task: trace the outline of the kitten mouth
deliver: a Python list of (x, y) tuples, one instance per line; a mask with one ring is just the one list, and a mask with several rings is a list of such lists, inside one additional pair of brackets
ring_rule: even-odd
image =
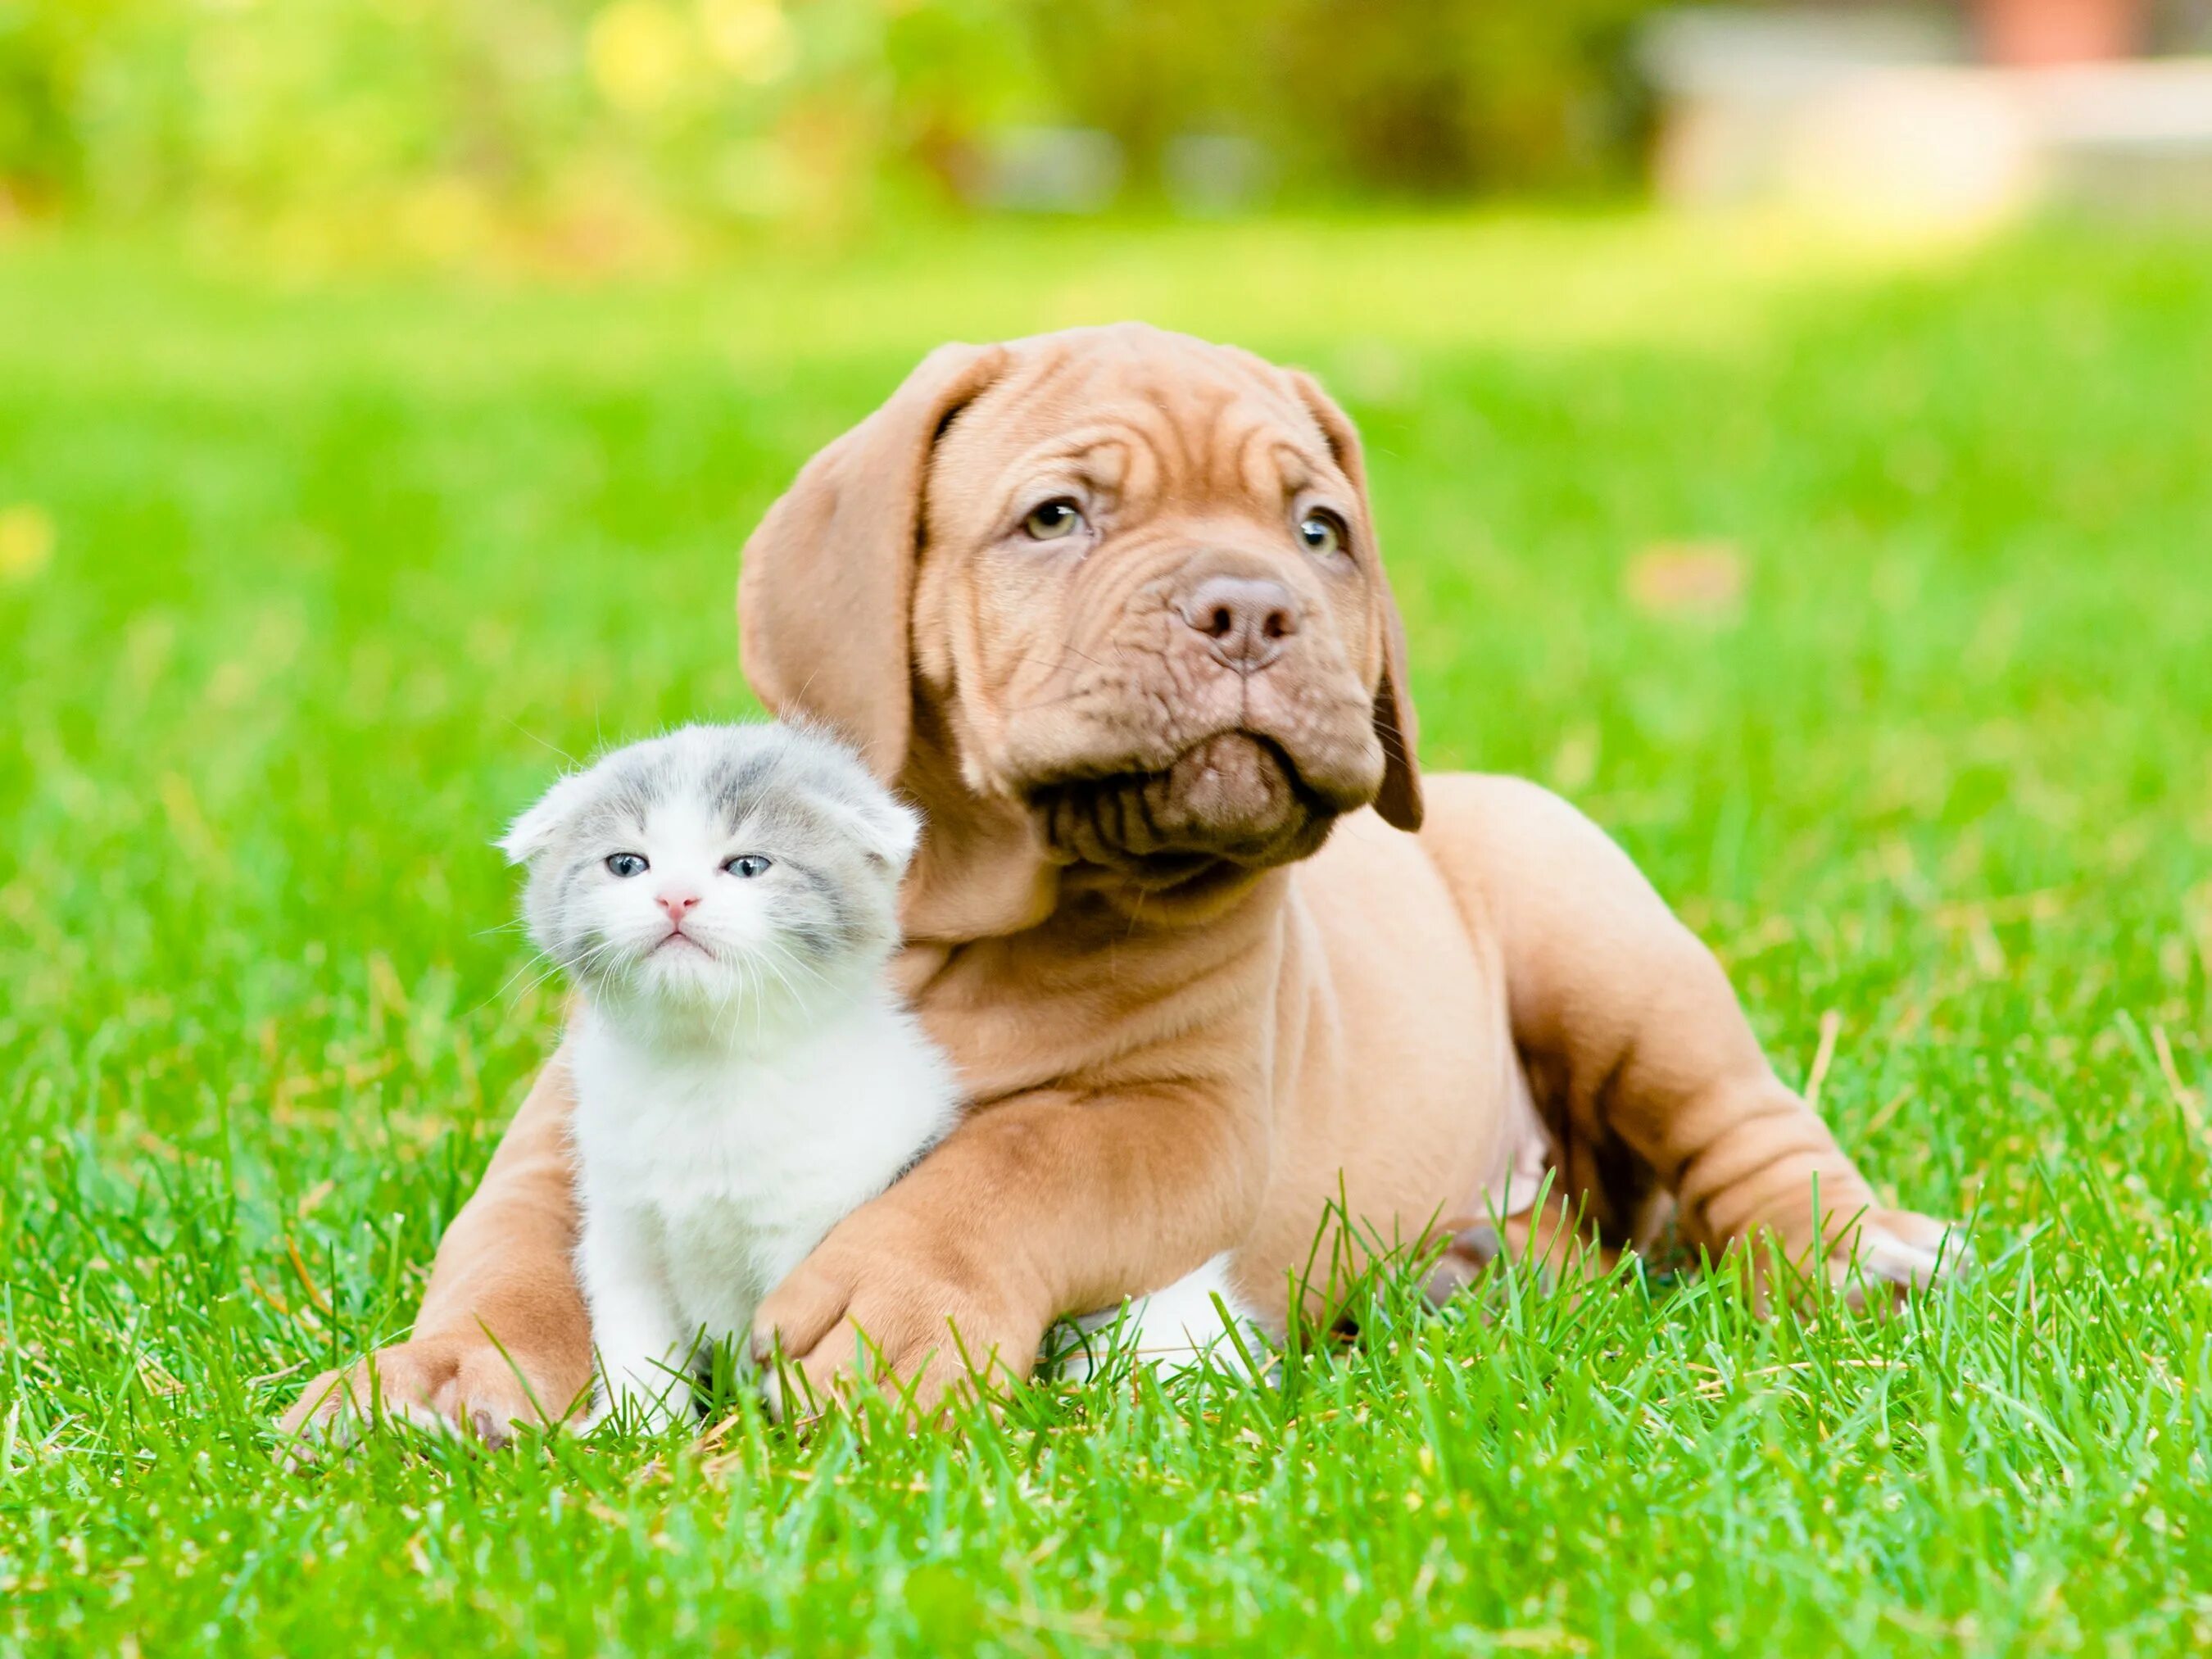
[(672, 945), (683, 945), (702, 955), (711, 956), (712, 952), (693, 937), (678, 930), (672, 930), (655, 944), (648, 951), (647, 955), (657, 954)]

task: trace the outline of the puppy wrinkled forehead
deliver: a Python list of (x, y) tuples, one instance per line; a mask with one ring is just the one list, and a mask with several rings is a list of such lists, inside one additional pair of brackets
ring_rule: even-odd
[(1034, 444), (1053, 448), (1137, 434), (1155, 450), (1195, 457), (1266, 447), (1278, 460), (1311, 473), (1333, 465), (1333, 446), (1288, 372), (1248, 352), (1139, 324), (1120, 324), (1012, 341), (1010, 368), (954, 419), (943, 438), (978, 443), (1003, 456)]

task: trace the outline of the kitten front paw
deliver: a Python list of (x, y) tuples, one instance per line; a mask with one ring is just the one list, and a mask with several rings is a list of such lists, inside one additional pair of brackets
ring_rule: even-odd
[(657, 1437), (690, 1415), (691, 1383), (688, 1378), (661, 1377), (658, 1385), (626, 1372), (618, 1382), (610, 1382), (603, 1377), (595, 1391), (594, 1402), (580, 1424), (580, 1431), (588, 1436), (611, 1422), (618, 1433)]

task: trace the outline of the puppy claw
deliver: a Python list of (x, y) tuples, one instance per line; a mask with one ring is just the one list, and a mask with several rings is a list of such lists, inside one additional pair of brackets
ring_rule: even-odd
[(476, 1438), (487, 1447), (495, 1449), (504, 1449), (512, 1445), (514, 1437), (511, 1425), (500, 1422), (489, 1410), (477, 1407), (471, 1413), (470, 1423)]
[(1504, 1242), (1495, 1224), (1486, 1221), (1449, 1228), (1449, 1241), (1431, 1270), (1424, 1291), (1431, 1305), (1443, 1306), (1505, 1255)]
[(1487, 1265), (1496, 1261), (1503, 1252), (1503, 1242), (1496, 1226), (1485, 1221), (1468, 1227), (1457, 1234), (1452, 1248), (1456, 1252), (1465, 1254), (1478, 1263)]
[(1923, 1294), (1942, 1282), (1969, 1273), (1975, 1264), (1963, 1228), (1907, 1212), (1886, 1212), (1869, 1218), (1856, 1229), (1850, 1243), (1831, 1259), (1832, 1281), (1849, 1291), (1854, 1301), (1863, 1301), (1865, 1291), (1877, 1285), (1890, 1286), (1899, 1297)]

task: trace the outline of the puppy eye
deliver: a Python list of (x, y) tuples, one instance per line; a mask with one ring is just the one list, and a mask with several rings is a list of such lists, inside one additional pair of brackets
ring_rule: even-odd
[(1326, 556), (1340, 550), (1349, 538), (1344, 521), (1335, 513), (1324, 509), (1315, 509), (1306, 514), (1297, 526), (1297, 532), (1303, 544), (1317, 555)]
[(1048, 501), (1030, 510), (1023, 521), (1023, 530), (1032, 540), (1047, 541), (1064, 538), (1076, 532), (1085, 522), (1079, 505), (1071, 498), (1062, 497)]
[(642, 856), (633, 853), (621, 852), (611, 855), (604, 860), (606, 868), (617, 878), (629, 878), (646, 872), (649, 867), (648, 860)]
[(724, 871), (741, 878), (750, 878), (758, 877), (771, 867), (772, 860), (764, 856), (757, 854), (744, 854), (732, 858), (723, 866)]

